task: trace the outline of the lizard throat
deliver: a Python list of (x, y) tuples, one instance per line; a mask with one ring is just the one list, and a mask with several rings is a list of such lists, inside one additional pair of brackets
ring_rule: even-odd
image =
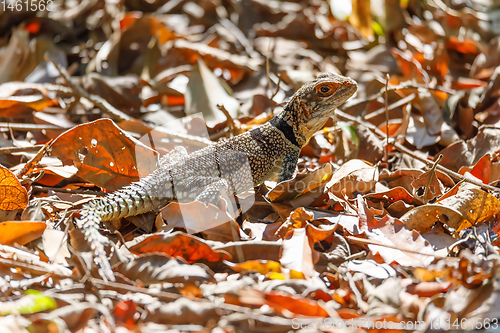
[(292, 142), (291, 143), (301, 149), (301, 145), (297, 142), (297, 138), (292, 127), (286, 121), (279, 117), (275, 117), (270, 120), (270, 124), (272, 125), (282, 132), (288, 141)]

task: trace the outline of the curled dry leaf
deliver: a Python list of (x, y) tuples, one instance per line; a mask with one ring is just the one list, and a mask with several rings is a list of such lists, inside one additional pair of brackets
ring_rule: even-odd
[(101, 119), (93, 122), (77, 126), (61, 134), (51, 145), (52, 155), (57, 157), (67, 165), (75, 165), (78, 169), (78, 175), (84, 179), (108, 190), (115, 190), (138, 180), (140, 176), (146, 175), (156, 168), (157, 161), (156, 152), (127, 135), (109, 119)]
[(16, 176), (11, 172), (7, 169), (0, 165), (0, 210), (10, 211), (19, 209), (23, 209), (27, 206), (28, 202), (28, 195), (26, 190), (20, 183)]
[(192, 71), (185, 96), (186, 100), (185, 106), (187, 115), (202, 113), (208, 126), (213, 127), (217, 124), (227, 120), (223, 112), (221, 112), (217, 106), (218, 104), (223, 105), (231, 117), (235, 118), (239, 107), (239, 103), (234, 97), (230, 96), (219, 80), (200, 59), (197, 65)]
[(353, 193), (367, 193), (374, 189), (378, 179), (378, 172), (376, 168), (363, 161), (354, 159), (356, 160), (351, 160), (342, 165), (333, 175), (326, 185), (326, 188), (336, 196), (340, 198), (344, 198), (344, 196), (353, 197)]
[(461, 221), (463, 217), (462, 213), (455, 209), (437, 204), (428, 204), (422, 206), (416, 207), (404, 214), (400, 219), (408, 229), (416, 230), (421, 233), (429, 232), (434, 224), (439, 221), (445, 224), (457, 225)]
[(446, 292), (452, 285), (450, 282), (422, 282), (414, 284), (407, 286), (406, 291), (411, 294), (415, 294), (421, 297), (431, 297), (438, 294)]
[(465, 141), (462, 140), (454, 143), (441, 151), (443, 157), (440, 163), (442, 165), (453, 170), (458, 170), (463, 166), (471, 166), (477, 163), (485, 154), (489, 153), (494, 156), (500, 149), (500, 128), (481, 126), (478, 131), (477, 135), (472, 139)]
[(497, 183), (500, 179), (500, 164), (498, 160), (493, 156), (489, 152), (480, 158), (475, 165), (471, 167), (463, 166), (460, 168), (458, 173), (464, 175), (467, 171), (473, 176), (481, 180), (485, 184)]
[(419, 196), (418, 198), (425, 202), (427, 202), (433, 199), (442, 195), (442, 188), (444, 189), (442, 185), (438, 179), (435, 170), (430, 170), (421, 174), (418, 178), (414, 180), (411, 184), (415, 189), (414, 193)]
[(130, 248), (131, 252), (136, 254), (149, 253), (161, 253), (172, 256), (185, 259), (188, 263), (192, 263), (200, 261), (213, 262), (219, 262), (223, 260), (231, 260), (231, 256), (227, 252), (218, 250), (216, 251), (212, 249), (209, 245), (200, 238), (180, 232), (176, 232), (168, 235), (153, 235), (148, 237), (140, 243)]
[(450, 228), (457, 232), (487, 220), (500, 211), (500, 201), (492, 195), (482, 190), (474, 188), (461, 190), (455, 195), (440, 201), (439, 204), (456, 210), (461, 213), (463, 218), (459, 220), (448, 221), (446, 225)]
[[(292, 200), (318, 189), (331, 179), (333, 172), (333, 166), (331, 163), (327, 163), (318, 169), (305, 175), (298, 175), (292, 179), (282, 182), (270, 191), (266, 196), (268, 200), (274, 203), (278, 203)], [(313, 201), (323, 193), (322, 191), (310, 199), (309, 203)]]
[(398, 186), (386, 191), (366, 194), (363, 198), (369, 199), (373, 201), (378, 200), (386, 202), (388, 201), (391, 202), (403, 201), (408, 204), (415, 205), (419, 205), (423, 203), (416, 198), (411, 195), (404, 187)]
[(239, 242), (229, 242), (220, 246), (214, 247), (214, 250), (221, 250), (230, 254), (234, 261), (243, 262), (247, 260), (269, 260), (278, 261), (280, 256), (281, 244), (275, 241), (241, 241)]

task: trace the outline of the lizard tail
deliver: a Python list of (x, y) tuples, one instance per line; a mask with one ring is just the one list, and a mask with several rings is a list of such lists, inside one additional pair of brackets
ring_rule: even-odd
[(81, 218), (76, 220), (78, 226), (84, 233), (84, 238), (90, 245), (94, 258), (95, 263), (99, 266), (101, 276), (109, 281), (115, 281), (115, 278), (108, 260), (104, 246), (108, 241), (104, 236), (100, 234), (98, 229), (101, 223), (103, 216), (97, 208), (99, 204), (98, 200), (92, 200), (83, 206), (81, 210)]

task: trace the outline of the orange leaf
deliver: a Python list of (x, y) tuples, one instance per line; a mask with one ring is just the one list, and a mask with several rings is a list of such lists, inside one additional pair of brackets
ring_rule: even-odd
[(468, 40), (460, 41), (457, 37), (453, 36), (452, 35), (446, 43), (446, 48), (451, 49), (453, 49), (461, 53), (466, 54), (475, 54), (479, 53), (478, 46), (477, 48), (476, 42), (470, 39)]
[(318, 302), (310, 300), (305, 298), (294, 296), (280, 292), (270, 292), (264, 295), (267, 304), (280, 314), (287, 310), (295, 314), (318, 317), (329, 317), (328, 313)]
[(2, 210), (9, 211), (17, 209), (23, 209), (27, 206), (28, 200), (28, 195), (26, 189), (22, 186), (17, 178), (14, 174), (4, 167), (0, 166), (0, 209)]
[(491, 164), (491, 155), (488, 153), (481, 157), (477, 163), (471, 168), (464, 166), (459, 169), (459, 174), (463, 175), (467, 172), (469, 172), (475, 177), (481, 180), (485, 184), (489, 184), (490, 180)]
[(30, 221), (26, 222), (10, 221), (0, 223), (0, 244), (7, 245), (12, 245), (16, 243), (20, 245), (24, 245), (40, 237), (45, 229), (46, 227), (45, 222), (32, 222)]
[(174, 257), (184, 258), (188, 263), (192, 263), (200, 261), (216, 262), (224, 260), (230, 260), (231, 256), (227, 253), (223, 251), (214, 251), (209, 245), (199, 238), (180, 232), (176, 232), (168, 235), (154, 235), (147, 238), (140, 243), (130, 248), (131, 252), (136, 254), (149, 253), (162, 253)]
[(227, 265), (231, 267), (234, 271), (238, 272), (253, 271), (257, 272), (263, 275), (265, 275), (269, 273), (274, 272), (281, 273), (281, 266), (278, 262), (270, 260), (249, 260), (244, 262), (237, 264), (226, 262)]
[(52, 154), (62, 160), (65, 165), (74, 164), (78, 169), (78, 175), (84, 179), (109, 190), (115, 190), (139, 179), (140, 176), (144, 176), (155, 170), (157, 160), (155, 151), (143, 145), (125, 134), (115, 123), (108, 119), (101, 119), (93, 122), (77, 126), (61, 134), (51, 145)]

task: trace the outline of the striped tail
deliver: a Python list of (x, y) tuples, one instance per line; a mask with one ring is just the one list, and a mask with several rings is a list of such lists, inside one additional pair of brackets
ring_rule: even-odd
[(89, 243), (94, 257), (94, 261), (99, 267), (99, 274), (105, 279), (109, 281), (115, 281), (115, 278), (108, 260), (104, 246), (108, 241), (104, 236), (100, 234), (98, 229), (101, 223), (103, 217), (98, 208), (100, 199), (96, 199), (89, 202), (84, 205), (81, 210), (81, 218), (76, 220), (78, 228), (83, 231), (85, 240)]

